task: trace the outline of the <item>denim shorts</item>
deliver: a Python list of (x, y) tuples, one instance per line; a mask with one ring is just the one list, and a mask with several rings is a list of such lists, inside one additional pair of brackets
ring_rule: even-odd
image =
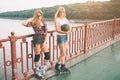
[(57, 35), (57, 44), (61, 44), (66, 43), (68, 38), (67, 35)]

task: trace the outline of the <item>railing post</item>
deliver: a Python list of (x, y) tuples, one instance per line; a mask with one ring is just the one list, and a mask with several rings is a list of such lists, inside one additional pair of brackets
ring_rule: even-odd
[(115, 17), (113, 22), (113, 26), (112, 30), (113, 28), (112, 33), (112, 37), (114, 40), (115, 36), (115, 30), (116, 26), (115, 28), (116, 24), (116, 19)]
[(9, 36), (10, 40), (11, 48), (11, 55), (12, 69), (12, 80), (18, 80), (18, 74), (17, 70), (16, 57), (16, 45), (17, 37), (14, 36), (14, 32), (11, 32), (11, 36)]
[(87, 39), (87, 29), (88, 23), (85, 24), (85, 28), (84, 31), (85, 29), (84, 34), (84, 53), (86, 53), (86, 49)]

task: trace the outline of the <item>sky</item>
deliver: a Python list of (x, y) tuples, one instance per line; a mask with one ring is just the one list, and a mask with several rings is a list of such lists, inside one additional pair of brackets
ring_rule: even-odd
[(0, 3), (0, 14), (2, 12), (11, 11), (24, 10), (29, 9), (40, 8), (45, 7), (49, 7), (57, 5), (62, 5), (74, 3), (80, 3), (88, 1), (106, 1), (104, 0), (1, 0)]

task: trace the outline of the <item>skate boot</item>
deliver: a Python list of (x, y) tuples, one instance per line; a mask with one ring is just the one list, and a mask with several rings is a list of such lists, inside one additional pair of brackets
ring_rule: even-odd
[(43, 65), (42, 68), (42, 75), (44, 75), (45, 77), (47, 70), (47, 65)]
[(42, 75), (42, 70), (38, 67), (36, 67), (35, 72), (36, 77), (41, 78), (41, 79), (45, 77)]
[(67, 68), (66, 68), (65, 64), (61, 64), (61, 71), (60, 72), (66, 73), (70, 73), (70, 70)]
[(57, 73), (58, 74), (59, 74), (61, 70), (60, 69), (60, 64), (56, 63), (55, 68), (55, 69)]
[(38, 69), (35, 71), (36, 77), (40, 78), (44, 78), (44, 75), (43, 75), (41, 70), (39, 69), (38, 71)]

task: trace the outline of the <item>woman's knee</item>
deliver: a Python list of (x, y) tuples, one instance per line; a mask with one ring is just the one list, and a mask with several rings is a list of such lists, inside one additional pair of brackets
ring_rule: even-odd
[(50, 52), (45, 52), (44, 54), (44, 58), (45, 60), (49, 60), (50, 58)]
[(62, 57), (65, 57), (67, 55), (65, 54), (67, 53), (64, 52), (60, 53), (61, 58)]
[(35, 54), (34, 61), (34, 62), (38, 62), (40, 58), (40, 54)]

